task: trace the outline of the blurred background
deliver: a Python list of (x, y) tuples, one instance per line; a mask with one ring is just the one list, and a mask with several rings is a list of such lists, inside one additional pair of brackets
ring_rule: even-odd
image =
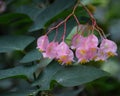
[[(104, 31), (107, 37), (108, 38), (116, 42), (118, 47), (118, 56), (111, 58), (106, 62), (103, 62), (103, 64), (101, 66), (102, 69), (112, 74), (110, 75), (112, 76), (101, 78), (99, 79), (84, 85), (84, 87), (79, 86), (72, 88), (61, 88), (59, 92), (57, 89), (57, 87), (54, 91), (56, 95), (54, 96), (120, 96), (120, 0), (81, 0), (89, 9), (94, 15), (96, 19), (98, 24)], [(37, 6), (36, 9), (37, 11), (37, 7), (41, 8), (45, 8), (52, 4), (55, 0), (0, 0), (0, 34), (1, 36), (6, 35), (17, 35), (28, 34), (33, 35), (32, 33), (28, 33), (28, 29), (32, 24), (33, 23), (31, 19), (27, 15), (23, 16), (16, 16), (10, 15), (17, 11), (19, 13), (20, 7), (24, 5), (25, 6), (29, 7), (30, 6)], [(0, 53), (0, 69), (3, 69), (10, 68), (16, 65), (19, 65), (19, 60), (21, 59), (24, 54), (23, 52), (16, 51), (14, 52), (4, 53)], [(8, 92), (10, 90), (14, 90), (18, 88), (24, 89), (29, 87), (29, 85), (26, 81), (22, 80), (12, 79), (7, 79), (5, 80), (1, 80), (0, 83), (0, 94), (4, 92)], [(35, 35), (37, 38), (37, 31)], [(4, 14), (8, 14), (9, 12), (9, 16)], [(28, 47), (32, 48), (32, 45)], [(25, 49), (28, 51), (31, 49)], [(74, 90), (78, 90), (79, 91), (74, 91)]]

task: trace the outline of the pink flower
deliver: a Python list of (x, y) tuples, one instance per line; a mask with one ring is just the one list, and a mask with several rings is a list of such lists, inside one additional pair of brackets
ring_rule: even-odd
[(83, 63), (85, 63), (89, 61), (87, 56), (87, 52), (88, 50), (81, 46), (82, 47), (77, 48), (75, 53), (77, 58), (78, 58), (78, 62)]
[(95, 58), (94, 60), (97, 61), (103, 61), (107, 60), (108, 57), (106, 53), (105, 54), (103, 50), (99, 48)]
[(85, 63), (91, 60), (94, 60), (96, 56), (97, 52), (97, 48), (86, 48), (83, 46), (81, 47), (80, 47), (76, 49), (76, 54), (75, 52), (77, 59), (78, 57), (78, 62), (83, 63)]
[(93, 34), (92, 34), (88, 36), (86, 42), (87, 47), (90, 48), (96, 48), (98, 45), (98, 38)]
[(92, 34), (87, 37), (83, 37), (83, 36), (79, 34), (75, 34), (72, 39), (71, 46), (72, 44), (71, 48), (74, 49), (78, 48), (82, 46), (84, 46), (86, 48), (93, 48), (98, 46), (98, 38), (93, 34)]
[(116, 50), (117, 52), (117, 44), (116, 46), (115, 42), (112, 41), (107, 39), (103, 39), (100, 45), (100, 49), (105, 53), (109, 56), (108, 57), (117, 55)]
[(51, 59), (55, 58), (57, 56), (56, 47), (58, 46), (58, 42), (52, 42), (50, 43), (49, 44), (47, 48), (46, 47), (46, 51), (47, 52), (43, 53), (43, 57), (47, 57)]
[(49, 43), (48, 36), (46, 35), (39, 37), (37, 41), (37, 48), (41, 51), (46, 51), (46, 49)]
[(58, 45), (56, 50), (57, 52), (57, 57), (58, 61), (64, 64), (64, 63), (68, 64), (72, 64), (71, 63), (73, 60), (74, 56), (72, 51), (70, 50), (68, 45), (63, 41), (64, 42), (62, 42)]
[(94, 60), (96, 57), (97, 52), (98, 48), (97, 47), (95, 48), (89, 48), (87, 51), (87, 56), (88, 60)]
[(94, 60), (95, 56), (96, 57), (98, 46), (97, 48), (98, 44), (98, 40), (97, 37), (93, 34), (89, 35), (88, 37), (84, 37), (84, 38), (81, 45), (77, 48), (76, 53), (76, 57), (78, 58), (78, 62), (84, 63), (90, 61), (90, 60)]
[(97, 45), (98, 47), (98, 38), (93, 34), (92, 34), (88, 36), (85, 44), (85, 48), (87, 49), (87, 56), (88, 60), (94, 60), (96, 56), (98, 48)]
[(111, 56), (113, 56), (117, 55), (116, 50), (117, 52), (117, 45), (112, 41), (107, 39), (103, 39), (100, 45), (100, 49), (99, 47), (95, 61), (104, 61)]
[(83, 45), (84, 41), (85, 41), (85, 37), (84, 37), (81, 35), (77, 33), (78, 34), (76, 34), (73, 36), (71, 44), (71, 48), (74, 49), (78, 48)]

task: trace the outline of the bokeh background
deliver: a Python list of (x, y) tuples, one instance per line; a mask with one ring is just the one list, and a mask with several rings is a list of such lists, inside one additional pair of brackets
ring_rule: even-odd
[[(112, 74), (110, 75), (112, 76), (101, 78), (99, 79), (89, 83), (82, 86), (78, 86), (73, 88), (56, 88), (52, 91), (57, 95), (54, 96), (120, 96), (120, 0), (82, 0), (83, 4), (85, 4), (94, 15), (96, 19), (98, 24), (104, 31), (107, 37), (108, 38), (116, 42), (118, 47), (118, 52), (117, 50), (118, 56), (110, 58), (108, 61), (104, 62), (101, 63), (101, 69), (102, 69)], [(32, 20), (30, 20), (28, 16), (19, 16), (13, 17), (12, 15), (6, 16), (2, 16), (9, 13), (10, 14), (11, 14), (17, 11), (19, 13), (20, 7), (24, 5), (25, 6), (36, 6), (41, 8), (45, 8), (52, 4), (55, 0), (0, 0), (0, 34), (1, 36), (6, 35), (14, 35), (31, 34), (37, 37), (38, 32), (35, 33), (37, 34), (28, 33), (28, 29), (32, 24)], [(13, 66), (18, 65), (19, 65), (19, 61), (22, 57), (24, 54), (24, 52), (15, 51), (15, 52), (4, 53), (0, 53), (0, 69), (12, 68)], [(29, 88), (29, 84), (25, 81), (21, 79), (7, 79), (5, 80), (0, 80), (0, 94), (13, 90), (20, 89)], [(32, 49), (32, 45), (28, 47)], [(7, 95), (0, 95), (1, 96), (9, 96)], [(27, 49), (28, 52), (31, 49)], [(19, 95), (14, 95), (17, 96)]]

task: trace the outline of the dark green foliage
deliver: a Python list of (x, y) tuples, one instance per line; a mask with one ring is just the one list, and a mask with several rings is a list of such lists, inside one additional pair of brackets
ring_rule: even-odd
[(5, 52), (9, 52), (15, 50), (22, 51), (26, 48), (24, 47), (27, 47), (32, 41), (33, 43), (34, 37), (28, 36), (1, 36), (0, 39), (0, 45), (1, 43), (0, 48), (0, 53)]
[[(0, 30), (1, 34), (0, 39), (0, 81), (10, 79), (15, 80), (19, 79), (19, 80), (23, 79), (23, 80), (28, 82), (29, 87), (25, 88), (25, 90), (20, 89), (20, 87), (16, 85), (20, 82), (11, 82), (12, 87), (4, 89), (0, 86), (0, 90), (4, 90), (4, 92), (0, 93), (0, 96), (38, 96), (35, 94), (41, 94), (41, 91), (45, 91), (47, 94), (46, 90), (54, 90), (54, 88), (59, 87), (73, 87), (73, 89), (68, 90), (64, 92), (63, 90), (59, 95), (57, 94), (56, 96), (71, 96), (76, 95), (80, 92), (84, 90), (84, 87), (82, 87), (78, 90), (74, 90), (74, 86), (83, 86), (89, 82), (91, 82), (97, 79), (105, 76), (109, 76), (109, 74), (101, 69), (90, 65), (89, 67), (86, 63), (86, 65), (80, 65), (74, 62), (72, 66), (63, 66), (59, 64), (57, 60), (47, 59), (49, 58), (43, 58), (42, 54), (41, 53), (37, 48), (36, 50), (36, 42), (37, 38), (45, 33), (50, 27), (55, 25), (66, 18), (72, 11), (74, 4), (75, 6), (76, 0), (21, 0), (5, 0), (7, 7), (6, 11), (2, 13), (0, 13)], [(85, 24), (91, 22), (90, 18), (87, 12), (80, 5), (75, 12), (75, 13), (81, 24)], [(77, 25), (76, 21), (75, 21), (72, 16), (67, 22), (67, 30), (66, 35), (67, 39), (65, 41), (69, 43), (71, 38), (72, 38), (73, 32), (70, 31)], [(96, 5), (100, 4), (104, 5), (104, 0), (97, 0), (100, 2), (98, 2), (94, 0), (81, 0), (82, 3), (86, 5), (92, 4), (92, 3)], [(64, 31), (63, 25), (58, 28), (58, 33), (57, 40), (59, 40), (60, 41)], [(54, 30), (47, 36), (49, 36), (49, 40), (52, 41), (55, 35), (55, 30)], [(116, 12), (112, 12), (112, 8), (111, 10), (111, 14), (108, 19), (108, 20), (113, 17)], [(21, 84), (22, 88), (24, 88), (25, 84)], [(116, 36), (115, 34), (113, 37)]]

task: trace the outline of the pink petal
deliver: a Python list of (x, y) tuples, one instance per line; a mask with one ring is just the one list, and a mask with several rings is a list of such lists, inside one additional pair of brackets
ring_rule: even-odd
[(115, 42), (112, 41), (107, 39), (103, 39), (100, 45), (100, 49), (104, 51), (104, 53), (105, 53), (112, 56), (117, 55), (116, 50), (117, 52), (117, 44), (116, 46)]
[(45, 51), (49, 43), (49, 41), (47, 35), (45, 35), (40, 37), (39, 37), (37, 41), (37, 48), (41, 51)]

